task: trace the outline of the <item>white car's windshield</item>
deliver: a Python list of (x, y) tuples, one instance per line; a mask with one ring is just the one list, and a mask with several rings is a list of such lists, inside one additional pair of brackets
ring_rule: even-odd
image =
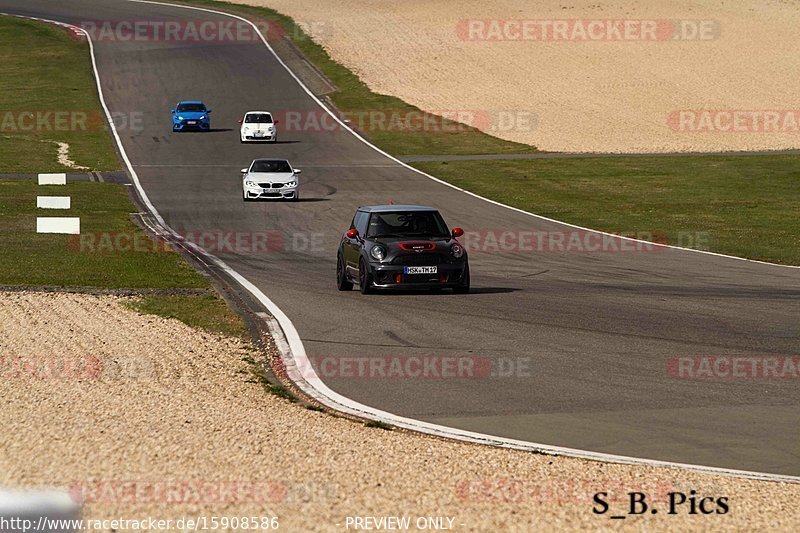
[(269, 124), (273, 123), (273, 120), (271, 114), (265, 113), (261, 113), (257, 114), (247, 114), (244, 122), (248, 124), (260, 124), (264, 123)]
[(282, 160), (258, 160), (254, 161), (250, 169), (250, 172), (261, 173), (287, 173), (292, 172), (291, 166), (289, 165), (288, 161)]

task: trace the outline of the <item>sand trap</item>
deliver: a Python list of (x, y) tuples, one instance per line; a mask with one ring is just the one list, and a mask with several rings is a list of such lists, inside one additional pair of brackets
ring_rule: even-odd
[(243, 342), (190, 329), (177, 321), (136, 313), (121, 306), (119, 297), (0, 291), (0, 487), (65, 487), (84, 500), (86, 520), (207, 517), (279, 516), (280, 531), (346, 531), (347, 516), (450, 517), (453, 531), (533, 531), (538, 529), (574, 531), (609, 527), (610, 519), (591, 513), (593, 493), (607, 490), (612, 511), (625, 505), (621, 499), (627, 490), (643, 490), (665, 510), (668, 492), (695, 490), (705, 495), (730, 498), (730, 513), (709, 516), (659, 514), (626, 521), (632, 530), (749, 529), (797, 531), (800, 526), (796, 503), (800, 497), (800, 485), (752, 481), (656, 468), (614, 465), (450, 442), (400, 431), (389, 432), (302, 408), (265, 393), (259, 384), (251, 383), (244, 357), (260, 357)]
[[(479, 120), (476, 125), (500, 137), (554, 151), (645, 152), (783, 149), (800, 147), (800, 106), (795, 92), (798, 63), (795, 32), (800, 20), (800, 2), (759, 0), (721, 1), (588, 1), (458, 0), (389, 2), (372, 0), (236, 0), (241, 3), (273, 7), (307, 24), (333, 57), (355, 71), (373, 90), (397, 96), (428, 111), (473, 110), (490, 113), (491, 124)], [(615, 33), (590, 21), (628, 21), (633, 38), (614, 42)], [(537, 120), (515, 125), (511, 117), (533, 112)], [(533, 20), (541, 21), (551, 31), (539, 41)], [(567, 25), (568, 40), (553, 34), (554, 24)], [(673, 21), (686, 21), (683, 41), (671, 39), (683, 26)], [(529, 21), (528, 39), (523, 38), (519, 20)], [(576, 21), (585, 21), (583, 36)]]

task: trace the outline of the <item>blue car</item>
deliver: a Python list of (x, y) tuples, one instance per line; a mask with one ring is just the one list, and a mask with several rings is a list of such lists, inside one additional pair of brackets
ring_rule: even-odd
[(173, 131), (184, 131), (190, 129), (205, 131), (210, 131), (210, 120), (209, 115), (212, 109), (208, 109), (203, 102), (197, 101), (182, 101), (177, 104), (175, 109), (171, 110), (172, 115)]

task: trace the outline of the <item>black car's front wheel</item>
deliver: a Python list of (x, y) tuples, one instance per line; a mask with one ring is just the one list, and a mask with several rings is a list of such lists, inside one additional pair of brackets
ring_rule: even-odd
[(340, 253), (337, 258), (337, 287), (339, 291), (350, 291), (353, 287), (353, 283), (349, 281), (347, 277), (346, 270), (345, 262), (343, 257)]
[(372, 292), (372, 277), (368, 266), (363, 258), (359, 262), (359, 289), (362, 294), (368, 294)]
[(458, 286), (454, 287), (453, 292), (457, 294), (465, 294), (469, 292), (470, 288), (470, 276), (469, 265), (467, 264), (463, 273), (461, 282)]

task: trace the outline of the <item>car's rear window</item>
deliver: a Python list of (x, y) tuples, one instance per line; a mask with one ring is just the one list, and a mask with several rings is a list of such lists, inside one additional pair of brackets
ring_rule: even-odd
[(448, 236), (447, 228), (440, 214), (436, 211), (400, 211), (394, 212), (371, 213), (367, 236), (372, 237), (443, 237)]
[(292, 171), (288, 162), (284, 160), (261, 160), (253, 162), (250, 172), (273, 173), (287, 173)]
[(271, 114), (247, 114), (244, 123), (254, 124), (269, 123), (273, 123), (273, 120)]

